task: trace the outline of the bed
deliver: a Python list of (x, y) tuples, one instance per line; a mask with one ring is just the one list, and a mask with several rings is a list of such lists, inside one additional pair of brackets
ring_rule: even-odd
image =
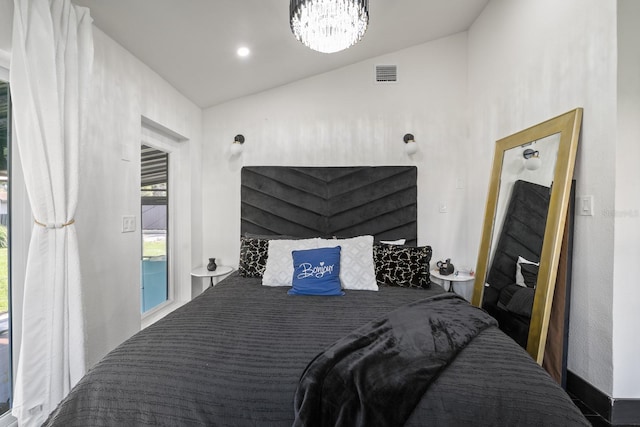
[[(87, 373), (45, 422), (46, 426), (214, 425), (218, 426), (365, 425), (537, 425), (590, 425), (563, 390), (526, 353), (480, 310), (428, 280), (430, 247), (409, 247), (384, 240), (401, 236), (416, 243), (415, 216), (412, 212), (398, 220), (388, 213), (401, 205), (415, 205), (415, 168), (380, 169), (385, 177), (370, 188), (384, 192), (380, 202), (359, 211), (352, 225), (344, 217), (345, 196), (353, 183), (359, 194), (369, 192), (361, 184), (362, 175), (381, 176), (368, 168), (290, 171), (294, 184), (269, 183), (265, 176), (282, 177), (281, 170), (250, 171), (259, 183), (249, 184), (266, 195), (276, 189), (278, 202), (270, 199), (263, 209), (248, 189), (243, 175), (242, 242), (239, 271), (117, 347)], [(371, 241), (369, 256), (373, 258), (377, 290), (345, 289), (342, 296), (288, 295), (296, 286), (265, 286), (274, 248), (296, 245), (299, 238), (318, 249), (349, 251), (354, 242)], [(284, 193), (301, 186), (300, 174), (333, 183), (335, 175), (351, 178), (352, 184), (339, 183), (340, 190), (323, 190), (321, 206), (313, 209), (321, 218), (298, 213)], [(460, 345), (450, 347), (447, 359), (419, 355), (406, 364), (405, 351), (392, 354), (395, 348), (414, 348), (460, 340)], [(408, 202), (399, 202), (397, 186), (385, 182), (395, 177), (409, 183)], [(393, 257), (393, 268), (389, 267), (389, 255), (410, 252), (418, 257), (404, 262)], [(364, 400), (338, 392), (354, 388), (371, 392)], [(460, 334), (458, 327), (471, 323), (476, 328), (472, 334)], [(453, 332), (444, 334), (439, 324), (455, 324)], [(338, 376), (312, 376), (338, 370), (333, 367), (343, 366)], [(337, 208), (328, 201), (338, 194), (344, 197)], [(414, 377), (429, 373), (426, 386)], [(400, 274), (406, 262), (420, 264)], [(392, 371), (390, 389), (381, 381)], [(402, 421), (384, 416), (402, 412)], [(391, 341), (376, 340), (384, 334), (392, 333)], [(374, 230), (370, 235), (359, 235), (363, 228)], [(366, 343), (351, 352), (354, 343), (362, 344), (365, 337)], [(421, 334), (428, 328), (427, 343)], [(293, 199), (310, 201), (298, 194)], [(406, 328), (409, 335), (395, 333)], [(337, 215), (340, 221), (325, 220)], [(415, 326), (426, 321), (429, 327)]]

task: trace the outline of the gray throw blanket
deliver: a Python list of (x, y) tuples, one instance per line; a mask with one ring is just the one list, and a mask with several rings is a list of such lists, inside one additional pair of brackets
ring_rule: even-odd
[(467, 344), (484, 329), (498, 325), (493, 318), (456, 295), (449, 293), (417, 301), (395, 310), (382, 317), (363, 326), (335, 343), (310, 362), (300, 380), (294, 399), (295, 417), (294, 426), (312, 427), (317, 426), (398, 426), (404, 424), (428, 387)]

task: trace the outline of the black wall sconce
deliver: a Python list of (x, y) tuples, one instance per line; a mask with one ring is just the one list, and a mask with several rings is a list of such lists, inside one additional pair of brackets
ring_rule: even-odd
[(233, 156), (241, 154), (243, 150), (243, 145), (245, 141), (245, 137), (241, 134), (239, 134), (234, 137), (234, 139), (233, 143), (230, 149), (231, 153)]
[(524, 167), (529, 170), (536, 170), (540, 168), (541, 164), (541, 160), (539, 156), (539, 151), (528, 148), (523, 151), (524, 163)]
[(413, 134), (409, 133), (408, 133), (404, 135), (403, 140), (405, 144), (405, 152), (407, 155), (411, 155), (415, 154), (418, 150), (418, 147)]

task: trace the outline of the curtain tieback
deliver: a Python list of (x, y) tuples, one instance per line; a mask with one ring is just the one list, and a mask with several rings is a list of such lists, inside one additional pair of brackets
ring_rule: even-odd
[(75, 223), (75, 219), (71, 219), (71, 220), (65, 223), (50, 223), (46, 224), (38, 221), (34, 219), (35, 224), (39, 225), (47, 229), (60, 229)]

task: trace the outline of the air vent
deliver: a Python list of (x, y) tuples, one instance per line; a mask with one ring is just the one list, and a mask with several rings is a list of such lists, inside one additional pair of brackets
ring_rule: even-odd
[(375, 67), (376, 79), (376, 83), (393, 83), (397, 82), (397, 65), (376, 65)]

